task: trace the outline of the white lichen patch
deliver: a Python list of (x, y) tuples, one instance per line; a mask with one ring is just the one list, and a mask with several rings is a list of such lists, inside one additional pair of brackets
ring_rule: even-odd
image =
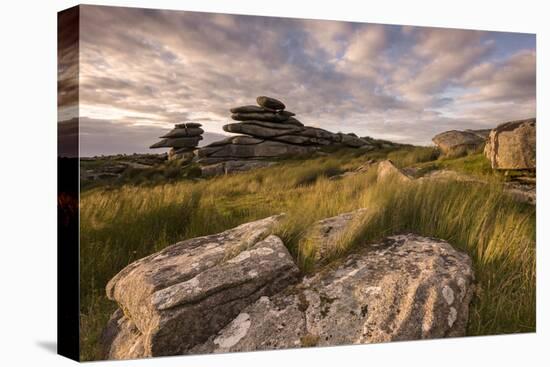
[(261, 256), (266, 256), (271, 254), (275, 251), (274, 250), (268, 247), (262, 247), (252, 250), (255, 253)]
[(158, 291), (153, 294), (152, 299), (152, 303), (160, 310), (169, 308), (174, 306), (180, 303), (182, 299), (186, 298), (192, 294), (196, 294), (201, 292), (200, 282), (198, 278), (194, 276), (194, 278), (184, 282), (176, 284), (167, 288)]
[(454, 301), (454, 293), (452, 289), (449, 286), (445, 285), (442, 290), (442, 294), (444, 298), (448, 305), (451, 305)]
[(238, 263), (250, 258), (251, 255), (249, 251), (245, 251), (243, 252), (242, 252), (238, 255), (228, 261), (228, 263)]
[(350, 269), (342, 269), (338, 271), (339, 272), (335, 275), (339, 277), (338, 278), (334, 283), (339, 283), (343, 282), (352, 277), (356, 275), (359, 271), (359, 269), (354, 269), (350, 271), (348, 270)]
[(364, 291), (366, 295), (370, 295), (379, 294), (381, 291), (381, 287), (377, 286), (368, 286), (370, 287), (366, 287)]
[(287, 255), (285, 253), (281, 252), (279, 252), (278, 255), (279, 258), (283, 258)]
[(451, 307), (450, 310), (448, 317), (448, 323), (449, 327), (452, 327), (454, 324), (457, 318), (457, 310), (453, 307)]
[(252, 278), (254, 278), (258, 276), (258, 272), (256, 271), (252, 270), (248, 272), (248, 276)]
[(214, 242), (209, 242), (211, 243), (206, 243), (208, 244), (203, 245), (203, 249), (205, 250), (209, 250), (220, 246), (218, 243)]
[(250, 315), (247, 313), (241, 313), (214, 339), (214, 344), (217, 344), (219, 346), (218, 351), (226, 351), (230, 348), (237, 344), (247, 333), (249, 329), (251, 324)]

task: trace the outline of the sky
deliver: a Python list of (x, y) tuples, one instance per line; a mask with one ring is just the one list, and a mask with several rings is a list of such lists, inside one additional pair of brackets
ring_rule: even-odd
[[(528, 34), (313, 20), (112, 7), (81, 6), (78, 80), (81, 145), (81, 156), (152, 151), (147, 148), (176, 123), (191, 121), (202, 123), (205, 131), (203, 145), (224, 137), (222, 126), (231, 122), (229, 108), (254, 103), (256, 96), (265, 95), (280, 99), (306, 125), (411, 144), (430, 145), (432, 136), (447, 130), (492, 128), (502, 122), (536, 116), (536, 35)], [(60, 107), (58, 120), (69, 120), (76, 113), (70, 97)]]

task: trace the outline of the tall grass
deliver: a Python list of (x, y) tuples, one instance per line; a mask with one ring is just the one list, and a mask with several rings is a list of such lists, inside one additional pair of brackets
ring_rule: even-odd
[(389, 154), (396, 164), (403, 166), (431, 159), (426, 150), (408, 148), (406, 153), (388, 151), (363, 154), (339, 154), (303, 161), (297, 160), (254, 171), (196, 182), (186, 181), (147, 187), (124, 186), (119, 188), (97, 188), (83, 192), (81, 200), (81, 325), (82, 359), (100, 359), (99, 335), (115, 305), (105, 298), (104, 288), (107, 281), (127, 264), (177, 241), (221, 231), (245, 222), (284, 212), (288, 215), (277, 230), (303, 270), (308, 272), (315, 264), (315, 244), (306, 240), (307, 229), (317, 220), (360, 208), (367, 208), (366, 213), (327, 254), (330, 259), (336, 258), (358, 246), (364, 246), (393, 233), (410, 232), (442, 238), (470, 254), (474, 262), (478, 284), (478, 291), (471, 310), (468, 334), (473, 335), (533, 331), (535, 327), (535, 211), (533, 207), (514, 202), (501, 192), (500, 186), (468, 183), (405, 183), (393, 182), (377, 183), (375, 170), (334, 180), (329, 178), (345, 170), (352, 170), (373, 157), (380, 158)]

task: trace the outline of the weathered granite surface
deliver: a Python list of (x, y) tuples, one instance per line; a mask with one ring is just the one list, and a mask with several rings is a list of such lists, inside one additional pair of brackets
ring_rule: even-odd
[(274, 296), (262, 296), (257, 302), (241, 311), (233, 321), (205, 343), (191, 349), (192, 353), (230, 352), (314, 346), (327, 346), (450, 337), (464, 335), (468, 318), (468, 306), (472, 296), (474, 278), (470, 258), (466, 255), (456, 250), (445, 241), (408, 234), (390, 237), (378, 244), (349, 256), (340, 262), (304, 279), (299, 283)]

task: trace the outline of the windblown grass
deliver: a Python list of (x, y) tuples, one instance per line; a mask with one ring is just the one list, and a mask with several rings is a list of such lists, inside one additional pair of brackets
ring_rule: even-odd
[(468, 335), (477, 335), (535, 331), (535, 208), (515, 202), (502, 193), (500, 186), (455, 182), (417, 182), (410, 184), (390, 181), (382, 184), (377, 183), (375, 169), (337, 179), (329, 179), (341, 172), (359, 167), (372, 157), (381, 158), (388, 155), (400, 166), (419, 164), (433, 158), (428, 148), (406, 148), (405, 153), (391, 150), (364, 154), (341, 153), (305, 161), (293, 160), (268, 168), (195, 182), (183, 181), (153, 186), (126, 186), (111, 188), (96, 188), (83, 192), (81, 202), (81, 327), (82, 359), (88, 360), (101, 358), (98, 342), (101, 331), (115, 305), (106, 299), (104, 288), (108, 280), (129, 263), (177, 241), (222, 231), (242, 223), (283, 212), (287, 215), (277, 231), (303, 270), (308, 272), (315, 264), (315, 243), (304, 241), (304, 235), (312, 223), (320, 219), (361, 208), (368, 208), (365, 214), (327, 254), (334, 259), (359, 246), (364, 246), (394, 233), (409, 232), (442, 238), (471, 255), (475, 268), (479, 287), (471, 309)]

